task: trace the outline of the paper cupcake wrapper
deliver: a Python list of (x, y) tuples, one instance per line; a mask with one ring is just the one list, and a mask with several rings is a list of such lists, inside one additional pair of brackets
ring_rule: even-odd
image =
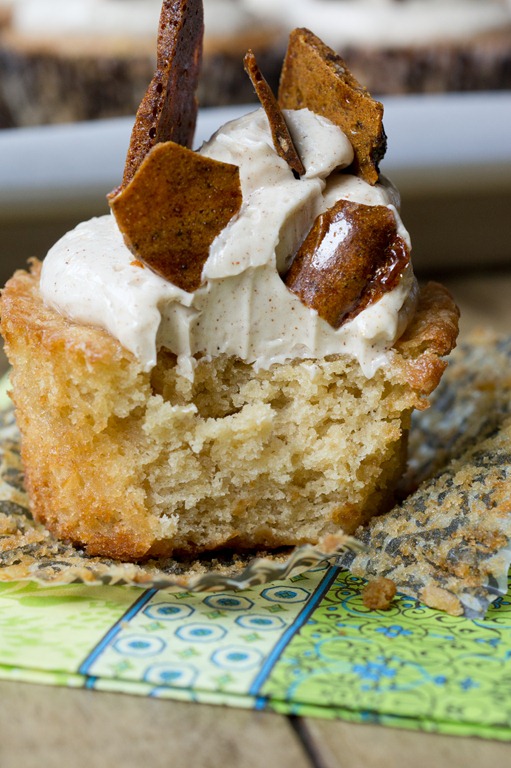
[(405, 501), (382, 518), (374, 520), (359, 537), (366, 546), (366, 552), (358, 555), (346, 553), (339, 562), (356, 575), (371, 578), (377, 575), (393, 579), (401, 591), (416, 597), (429, 606), (469, 618), (483, 618), (491, 602), (506, 594), (511, 552), (511, 337), (499, 337), (480, 330), (450, 356), (449, 366), (428, 410), (414, 414), (410, 436), (410, 455), (409, 470), (404, 481)]
[(191, 591), (212, 591), (239, 590), (267, 582), (284, 579), (326, 563), (336, 563), (367, 579), (382, 576), (392, 579), (402, 593), (454, 615), (483, 618), (491, 602), (505, 593), (511, 558), (511, 380), (511, 340), (479, 337), (458, 349), (428, 411), (415, 415), (410, 442), (411, 452), (410, 469), (405, 479), (406, 500), (387, 514), (376, 519), (354, 539), (340, 534), (317, 544), (269, 553), (216, 553), (187, 560), (165, 559), (139, 565), (86, 556), (82, 551), (54, 538), (46, 529), (32, 519), (23, 485), (23, 474), (19, 452), (19, 438), (12, 410), (5, 410), (0, 416), (0, 581), (31, 580), (56, 585), (78, 582), (89, 584), (121, 584), (160, 588), (175, 586)]
[(357, 554), (347, 552), (339, 561), (355, 575), (367, 578), (383, 576), (394, 581), (402, 592), (416, 596), (429, 606), (469, 618), (482, 618), (493, 600), (506, 594), (508, 573), (511, 559), (511, 418), (491, 437), (475, 445), (429, 481), (425, 481), (414, 494), (382, 518), (373, 520), (360, 537), (366, 548)]

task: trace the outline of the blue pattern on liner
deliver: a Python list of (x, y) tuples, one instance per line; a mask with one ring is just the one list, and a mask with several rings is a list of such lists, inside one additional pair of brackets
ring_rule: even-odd
[(265, 682), (283, 651), (290, 642), (294, 636), (310, 617), (336, 579), (339, 569), (336, 567), (331, 567), (326, 573), (323, 579), (311, 598), (292, 624), (282, 636), (267, 658), (253, 682), (249, 690), (249, 695), (258, 696)]
[(122, 628), (123, 623), (127, 622), (145, 606), (158, 591), (154, 589), (150, 589), (143, 592), (143, 593), (111, 628), (89, 654), (79, 667), (78, 670), (79, 674), (87, 675), (89, 670), (95, 661), (100, 655), (105, 648), (109, 645)]

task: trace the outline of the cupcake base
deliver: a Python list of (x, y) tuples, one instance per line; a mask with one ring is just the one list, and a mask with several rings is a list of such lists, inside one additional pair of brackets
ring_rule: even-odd
[(380, 369), (372, 379), (365, 378), (357, 362), (345, 356), (291, 362), (259, 371), (235, 358), (198, 359), (193, 383), (179, 373), (175, 356), (163, 349), (152, 372), (144, 372), (137, 360), (104, 330), (72, 323), (43, 304), (38, 287), (40, 265), (35, 262), (31, 273), (19, 272), (8, 282), (1, 299), (2, 330), (12, 367), (12, 393), (22, 440), (22, 455), (32, 513), (57, 536), (84, 547), (87, 553), (134, 561), (174, 553), (198, 553), (226, 547), (239, 550), (315, 543), (330, 533), (350, 532), (393, 505), (395, 488), (405, 466), (407, 436), (412, 408), (424, 407), (446, 364), (441, 358), (453, 347), (457, 332), (457, 310), (447, 291), (432, 283), (422, 291), (419, 307), (410, 327), (391, 353), (389, 366)]

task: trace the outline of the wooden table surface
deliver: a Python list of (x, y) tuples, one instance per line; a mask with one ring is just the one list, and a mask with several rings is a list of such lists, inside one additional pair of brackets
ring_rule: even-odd
[[(131, 768), (136, 766), (186, 768), (253, 768), (278, 766), (282, 768), (415, 768), (508, 768), (511, 764), (511, 744), (460, 737), (451, 737), (366, 725), (355, 725), (339, 721), (286, 717), (264, 713), (90, 691), (49, 687), (0, 681), (0, 768), (50, 768), (67, 765), (73, 768)], [(461, 338), (477, 325), (488, 325), (503, 333), (511, 333), (511, 270), (492, 274), (464, 275), (444, 280), (455, 296), (462, 311)]]

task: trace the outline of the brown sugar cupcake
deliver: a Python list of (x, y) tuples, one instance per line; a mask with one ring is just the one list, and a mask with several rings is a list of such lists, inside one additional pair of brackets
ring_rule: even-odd
[[(194, 95), (201, 38), (201, 3), (182, 0), (177, 19), (171, 2), (162, 5), (157, 69), (137, 116), (122, 184), (108, 196), (113, 214), (83, 223), (63, 238), (28, 272), (18, 271), (3, 290), (0, 307), (2, 332), (13, 368), (11, 378), (32, 513), (56, 535), (84, 547), (87, 553), (131, 560), (174, 553), (197, 553), (221, 548), (254, 549), (313, 543), (340, 531), (349, 533), (393, 504), (395, 487), (404, 469), (411, 411), (427, 406), (427, 398), (438, 383), (457, 334), (458, 312), (446, 289), (432, 283), (419, 291), (410, 263), (410, 240), (399, 216), (397, 192), (377, 171), (385, 146), (381, 108), (347, 71), (343, 61), (304, 28), (291, 34), (277, 101), (251, 56), (246, 61), (263, 107), (223, 127), (197, 153), (190, 150), (196, 106)], [(172, 90), (171, 82), (189, 83), (188, 98)]]

